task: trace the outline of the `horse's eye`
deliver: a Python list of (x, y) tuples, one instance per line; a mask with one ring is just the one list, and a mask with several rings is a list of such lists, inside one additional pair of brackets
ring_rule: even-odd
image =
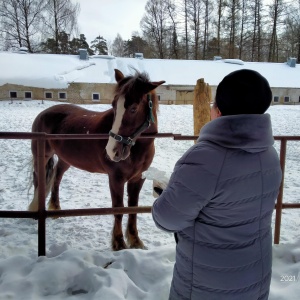
[(136, 114), (137, 108), (136, 107), (132, 107), (131, 109), (130, 107), (130, 113), (134, 114), (135, 112)]

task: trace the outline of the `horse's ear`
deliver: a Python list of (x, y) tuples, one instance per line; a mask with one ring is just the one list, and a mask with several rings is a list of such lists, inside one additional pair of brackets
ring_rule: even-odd
[(158, 86), (163, 84), (164, 83), (166, 82), (164, 81), (159, 81), (157, 82), (151, 82), (147, 84), (147, 93), (153, 90), (158, 87)]
[(124, 77), (123, 73), (119, 70), (118, 69), (114, 69), (115, 73), (115, 78), (117, 82), (121, 81)]

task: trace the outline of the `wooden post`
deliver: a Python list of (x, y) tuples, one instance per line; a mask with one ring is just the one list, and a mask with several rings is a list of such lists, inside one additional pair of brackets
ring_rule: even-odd
[(201, 129), (206, 123), (210, 121), (210, 113), (211, 93), (211, 89), (209, 85), (205, 83), (203, 78), (197, 80), (197, 83), (194, 90), (194, 99), (193, 103), (194, 121), (194, 135), (198, 136)]
[(37, 142), (38, 146), (38, 171), (39, 169), (38, 178), (38, 256), (45, 256), (46, 254), (46, 221), (45, 200), (45, 182), (46, 178), (45, 169), (45, 162), (44, 164), (45, 156), (45, 140), (44, 138), (40, 138)]
[(280, 242), (281, 219), (282, 215), (283, 199), (284, 177), (285, 173), (286, 151), (287, 145), (287, 140), (282, 138), (281, 142), (280, 151), (280, 161), (282, 172), (282, 179), (280, 187), (276, 205), (275, 225), (274, 236), (274, 244), (279, 244)]

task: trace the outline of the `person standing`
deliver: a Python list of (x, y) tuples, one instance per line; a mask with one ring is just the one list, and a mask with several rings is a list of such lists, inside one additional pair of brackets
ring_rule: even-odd
[(272, 94), (268, 81), (259, 73), (251, 70), (243, 69), (226, 75), (217, 88), (215, 101), (211, 110), (211, 121), (202, 128), (197, 143), (188, 150), (177, 162), (167, 187), (153, 204), (152, 215), (156, 225), (163, 230), (177, 233), (176, 258), (169, 298), (171, 300), (184, 299), (203, 300), (268, 300), (272, 267), (272, 234), (271, 223), (275, 202), (279, 191), (282, 175), (278, 154), (273, 146), (274, 143), (270, 115), (265, 113), (272, 101)]

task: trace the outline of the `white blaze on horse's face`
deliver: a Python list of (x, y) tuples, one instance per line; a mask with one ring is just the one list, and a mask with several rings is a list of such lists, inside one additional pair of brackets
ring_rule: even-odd
[[(125, 104), (125, 99), (124, 97), (120, 97), (117, 102), (117, 105), (115, 119), (111, 130), (113, 133), (118, 134), (121, 126), (122, 121), (125, 111), (126, 110), (124, 106)], [(110, 136), (108, 142), (106, 146), (106, 150), (107, 154), (111, 160), (114, 160), (115, 155), (117, 147), (116, 146), (118, 142), (113, 138), (111, 137)]]

